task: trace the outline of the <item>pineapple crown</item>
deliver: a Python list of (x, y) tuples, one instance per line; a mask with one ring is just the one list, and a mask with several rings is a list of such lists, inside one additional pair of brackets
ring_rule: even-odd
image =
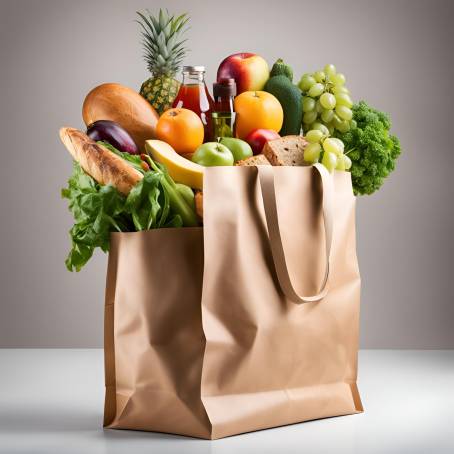
[(146, 9), (146, 13), (136, 12), (141, 17), (137, 21), (142, 28), (141, 33), (143, 38), (144, 58), (147, 63), (148, 69), (154, 76), (165, 75), (174, 76), (182, 62), (188, 49), (184, 47), (185, 40), (180, 38), (187, 29), (186, 25), (189, 19), (188, 15), (185, 13), (178, 16), (170, 15), (168, 11), (160, 9), (158, 16), (152, 14)]

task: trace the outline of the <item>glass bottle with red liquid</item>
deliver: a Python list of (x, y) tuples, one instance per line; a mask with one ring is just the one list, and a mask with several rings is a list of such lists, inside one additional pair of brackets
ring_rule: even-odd
[(183, 66), (183, 81), (172, 107), (189, 109), (196, 113), (201, 119), (204, 126), (204, 142), (213, 140), (212, 122), (211, 115), (214, 106), (214, 102), (205, 84), (205, 66)]

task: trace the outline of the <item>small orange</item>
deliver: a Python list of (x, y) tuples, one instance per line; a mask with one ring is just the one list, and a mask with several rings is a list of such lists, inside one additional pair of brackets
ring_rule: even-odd
[(277, 132), (281, 129), (283, 122), (283, 110), (281, 105), (277, 98), (271, 94), (263, 91), (246, 91), (237, 96), (234, 101), (234, 107), (236, 114), (236, 134), (238, 138), (243, 139), (253, 130), (258, 129), (264, 129), (273, 130)]
[(191, 110), (183, 108), (172, 108), (164, 112), (159, 119), (156, 128), (156, 135), (158, 139), (170, 144), (177, 153), (182, 154), (192, 153), (203, 143), (204, 135), (204, 128), (201, 119)]

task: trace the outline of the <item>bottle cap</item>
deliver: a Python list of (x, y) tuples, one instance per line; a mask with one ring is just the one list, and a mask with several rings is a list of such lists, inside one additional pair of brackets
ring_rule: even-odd
[(231, 78), (224, 78), (219, 80), (215, 83), (213, 83), (213, 95), (216, 99), (216, 97), (232, 97), (236, 96), (236, 84), (235, 79)]
[(183, 66), (183, 68), (182, 72), (185, 73), (205, 73), (205, 67), (203, 66)]

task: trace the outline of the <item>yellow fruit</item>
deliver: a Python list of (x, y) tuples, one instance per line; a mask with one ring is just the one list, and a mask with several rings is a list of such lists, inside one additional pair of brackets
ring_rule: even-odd
[(174, 180), (176, 182), (185, 184), (193, 188), (199, 189), (203, 189), (203, 175), (204, 167), (189, 160), (180, 155), (166, 142), (159, 140), (146, 140), (145, 145), (146, 150), (150, 153), (154, 160), (165, 165), (170, 175)]

